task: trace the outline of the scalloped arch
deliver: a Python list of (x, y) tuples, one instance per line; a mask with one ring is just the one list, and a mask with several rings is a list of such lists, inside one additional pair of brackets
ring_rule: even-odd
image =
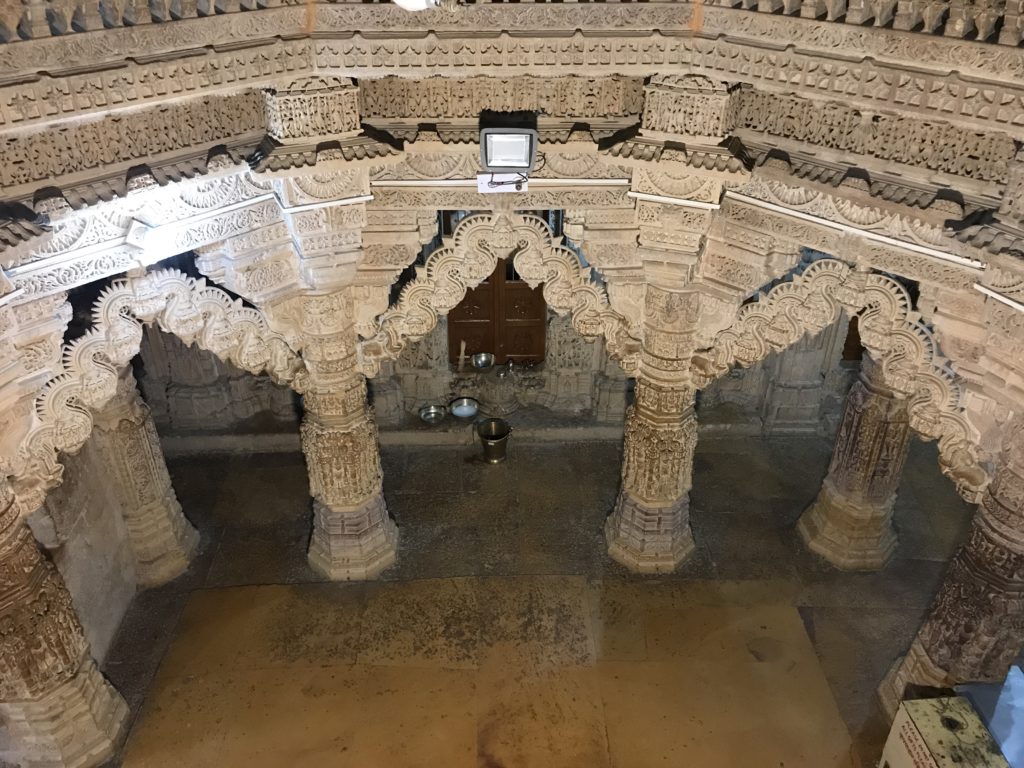
[(532, 289), (543, 283), (543, 294), (548, 306), (561, 315), (569, 313), (574, 328), (586, 339), (605, 337), (608, 354), (619, 362), (628, 375), (635, 375), (639, 362), (640, 341), (629, 335), (627, 319), (609, 307), (606, 294), (581, 265), (575, 253), (556, 242), (546, 223), (536, 216), (510, 213), (488, 213), (468, 216), (461, 221), (448, 242), (431, 253), (421, 274), (404, 288), (397, 302), (380, 316), (376, 332), (359, 344), (359, 370), (367, 376), (377, 375), (381, 361), (397, 358), (409, 340), (422, 340), (436, 325), (440, 315), (445, 315), (461, 301), (469, 289), (478, 285), (493, 271), (499, 258), (513, 258), (516, 271)]
[(77, 450), (88, 439), (93, 427), (93, 412), (105, 405), (116, 393), (118, 373), (140, 350), (143, 324), (155, 323), (162, 329), (252, 373), (267, 373), (276, 381), (301, 391), (305, 376), (304, 364), (280, 335), (270, 329), (262, 315), (202, 279), (194, 279), (177, 270), (156, 270), (141, 276), (115, 280), (98, 298), (92, 310), (93, 327), (63, 348), (61, 369), (45, 384), (34, 402), (33, 422), (13, 457), (0, 457), (0, 465), (12, 479), (21, 513), (28, 514), (44, 502), (45, 493), (60, 483), (63, 468), (58, 461), (59, 452)]
[(718, 334), (713, 346), (696, 354), (693, 360), (698, 386), (705, 386), (735, 365), (747, 367), (797, 342), (805, 334), (818, 333), (836, 320), (842, 308), (859, 316), (861, 341), (878, 363), (886, 384), (907, 396), (911, 426), (925, 438), (938, 440), (941, 470), (954, 481), (960, 495), (977, 504), (991, 477), (978, 459), (978, 432), (969, 422), (960, 403), (964, 384), (945, 358), (940, 355), (933, 334), (921, 320), (903, 286), (888, 276), (857, 271), (837, 259), (822, 259), (811, 263), (803, 273), (773, 288), (758, 301), (742, 307), (733, 325)]

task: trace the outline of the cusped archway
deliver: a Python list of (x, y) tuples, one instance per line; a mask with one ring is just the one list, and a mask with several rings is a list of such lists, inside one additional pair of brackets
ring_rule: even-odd
[(379, 317), (376, 333), (359, 344), (359, 368), (367, 376), (375, 376), (382, 361), (396, 359), (408, 341), (420, 341), (436, 326), (439, 316), (445, 315), (461, 302), (468, 290), (480, 284), (495, 269), (498, 259), (511, 258), (518, 274), (532, 289), (543, 284), (543, 295), (548, 306), (560, 315), (569, 314), (575, 330), (586, 339), (604, 337), (609, 356), (618, 361), (628, 375), (634, 375), (639, 362), (640, 341), (629, 334), (627, 319), (610, 307), (606, 294), (574, 252), (558, 242), (545, 222), (537, 216), (500, 212), (470, 215), (461, 221), (449, 240), (429, 255), (420, 274), (403, 289), (397, 302)]

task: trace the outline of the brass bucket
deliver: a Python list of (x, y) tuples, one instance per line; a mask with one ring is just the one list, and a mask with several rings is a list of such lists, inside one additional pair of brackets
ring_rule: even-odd
[(496, 464), (504, 461), (507, 457), (506, 453), (508, 440), (513, 429), (505, 420), (498, 418), (489, 418), (478, 423), (477, 429), (483, 448), (483, 457), (486, 462)]

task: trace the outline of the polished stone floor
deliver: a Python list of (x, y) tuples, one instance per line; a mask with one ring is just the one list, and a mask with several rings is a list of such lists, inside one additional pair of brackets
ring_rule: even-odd
[(817, 490), (829, 459), (829, 443), (816, 439), (702, 439), (697, 455), (691, 507), (697, 551), (677, 575), (635, 578), (606, 558), (600, 526), (615, 497), (620, 459), (619, 443), (514, 444), (508, 463), (483, 466), (469, 446), (384, 448), (386, 500), (402, 531), (398, 564), (376, 583), (323, 584), (304, 562), (310, 520), (302, 456), (290, 454), (175, 461), (170, 467), (183, 508), (203, 533), (203, 550), (189, 573), (168, 586), (138, 595), (103, 668), (129, 701), (135, 720), (121, 759), (124, 766), (446, 766), (502, 768), (573, 766), (834, 767), (871, 765), (885, 732), (874, 703), (874, 688), (919, 623), (971, 514), (938, 471), (933, 446), (913, 444), (895, 514), (902, 543), (894, 561), (878, 574), (840, 573), (802, 549), (794, 524)]

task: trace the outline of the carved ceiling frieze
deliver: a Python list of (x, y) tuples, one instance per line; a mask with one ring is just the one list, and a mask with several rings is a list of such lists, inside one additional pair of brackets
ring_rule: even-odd
[[(952, 35), (914, 34), (878, 25), (866, 29), (860, 20), (848, 25), (816, 19), (826, 13), (819, 0), (787, 3), (785, 10), (793, 16), (720, 6), (700, 6), (699, 19), (690, 3), (567, 5), (543, 3), (501, 4), (481, 3), (462, 8), (457, 14), (438, 9), (412, 14), (389, 4), (318, 4), (312, 7), (288, 6), (231, 13), (240, 6), (224, 3), (224, 13), (172, 21), (171, 16), (161, 16), (157, 25), (145, 13), (131, 20), (132, 26), (120, 26), (118, 18), (108, 19), (104, 25), (85, 3), (82, 16), (87, 28), (100, 33), (75, 35), (74, 47), (57, 38), (46, 37), (46, 23), (29, 25), (37, 39), (0, 46), (0, 75), (35, 69), (86, 66), (184, 49), (220, 46), (239, 41), (304, 36), (312, 29), (321, 34), (343, 34), (355, 29), (385, 35), (435, 30), (444, 32), (513, 30), (520, 32), (582, 29), (643, 32), (653, 30), (698, 31), (709, 37), (732, 35), (774, 45), (781, 39), (801, 48), (831, 54), (848, 49), (875, 60), (969, 72), (975, 75), (999, 73), (1002, 77), (1024, 79), (1024, 56), (1014, 46), (1019, 42), (1020, 26), (1007, 17), (1004, 25), (1007, 47), (956, 39), (957, 29), (962, 36), (973, 31), (973, 25), (949, 25)], [(902, 6), (898, 19), (912, 21), (902, 10), (918, 7), (918, 2)], [(805, 5), (812, 18), (801, 18), (801, 5)], [(17, 26), (16, 20), (4, 18), (11, 31)]]

